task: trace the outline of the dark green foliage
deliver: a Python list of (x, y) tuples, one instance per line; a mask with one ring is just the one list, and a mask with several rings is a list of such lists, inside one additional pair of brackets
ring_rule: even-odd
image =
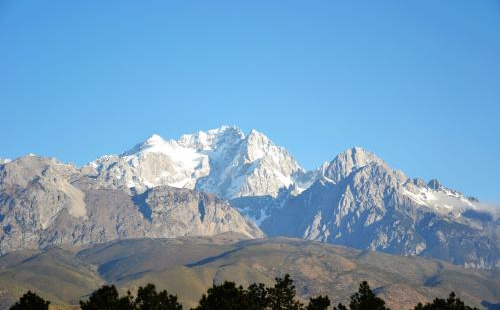
[(48, 310), (50, 302), (43, 299), (36, 294), (30, 291), (29, 291), (23, 295), (18, 302), (17, 302), (9, 309), (14, 310)]
[[(238, 288), (234, 282), (225, 282), (220, 285), (215, 285), (208, 289), (207, 294), (202, 296), (198, 306), (193, 310), (287, 310), (301, 310), (302, 306), (299, 302), (295, 300), (296, 293), (293, 281), (288, 274), (283, 278), (276, 278), (276, 282), (273, 287), (267, 288), (263, 283), (250, 285), (247, 289), (243, 289), (240, 285)], [(324, 308), (311, 308), (314, 309), (326, 309)]]
[(299, 310), (302, 306), (299, 302), (295, 300), (296, 292), (295, 286), (293, 285), (293, 281), (288, 274), (283, 278), (276, 278), (276, 283), (273, 287), (268, 289), (269, 303), (270, 309), (275, 310)]
[[(385, 307), (385, 301), (375, 295), (371, 289), (366, 281), (363, 281), (360, 285), (358, 292), (352, 295), (350, 299), (349, 309), (352, 310), (390, 310)], [(338, 304), (338, 306), (333, 308), (335, 310), (347, 310), (347, 307), (342, 304)]]
[(420, 303), (413, 309), (417, 310), (479, 310), (479, 309), (468, 306), (464, 304), (464, 302), (457, 298), (454, 292), (451, 292), (447, 300), (437, 298), (431, 303), (426, 304), (425, 306)]
[(139, 287), (137, 297), (135, 300), (129, 291), (126, 296), (120, 298), (116, 288), (114, 285), (110, 286), (105, 285), (96, 291), (92, 293), (87, 301), (80, 301), (81, 310), (182, 310), (182, 305), (179, 304), (176, 296), (170, 294), (165, 290), (159, 293), (156, 292), (156, 287), (152, 284), (148, 284), (144, 287)]
[(210, 288), (209, 288), (206, 295), (204, 294), (199, 302), (199, 306), (194, 309), (197, 310), (226, 310), (243, 309), (245, 292), (242, 287), (236, 287), (236, 283), (227, 281), (220, 285), (215, 284)]
[(339, 303), (337, 307), (334, 307), (334, 310), (347, 310), (347, 307), (340, 303)]
[(135, 309), (142, 310), (182, 310), (182, 305), (179, 304), (177, 300), (177, 296), (170, 294), (165, 290), (158, 293), (156, 291), (155, 285), (151, 284), (148, 284), (144, 287), (140, 287), (137, 293), (137, 297), (135, 301)]
[[(331, 304), (329, 297), (325, 295), (310, 298), (306, 308), (296, 299), (296, 289), (290, 276), (286, 274), (284, 278), (277, 278), (274, 287), (267, 287), (263, 283), (252, 284), (246, 289), (231, 282), (226, 281), (220, 285), (215, 284), (202, 296), (197, 307), (190, 310), (328, 310)], [(183, 310), (182, 306), (178, 301), (177, 296), (170, 294), (166, 291), (157, 292), (154, 284), (148, 284), (144, 287), (139, 287), (136, 299), (128, 292), (126, 296), (120, 297), (115, 285), (105, 285), (92, 293), (87, 301), (80, 301), (81, 310)], [(365, 280), (360, 284), (358, 292), (352, 295), (350, 299), (349, 307), (339, 304), (332, 310), (390, 310), (385, 307), (385, 302), (374, 294)], [(423, 305), (419, 303), (413, 310), (480, 310), (469, 306), (466, 306), (452, 291), (447, 299), (436, 298), (433, 302)], [(29, 290), (17, 303), (9, 309), (14, 310), (48, 310), (50, 302), (44, 300)]]
[(350, 310), (389, 310), (385, 306), (385, 301), (378, 297), (377, 298), (365, 280), (360, 285), (358, 292), (351, 296), (350, 306)]
[(306, 308), (306, 310), (325, 310), (329, 307), (331, 303), (329, 297), (327, 296), (319, 296), (315, 298), (310, 298), (309, 302)]
[(80, 306), (82, 310), (133, 310), (134, 306), (133, 299), (129, 292), (127, 296), (120, 298), (117, 290), (114, 285), (109, 286), (105, 285), (99, 289), (91, 294), (91, 295), (87, 301), (80, 301)]
[(268, 290), (263, 283), (256, 284), (251, 284), (245, 292), (245, 309), (250, 310), (261, 310), (266, 309), (269, 302), (268, 294)]

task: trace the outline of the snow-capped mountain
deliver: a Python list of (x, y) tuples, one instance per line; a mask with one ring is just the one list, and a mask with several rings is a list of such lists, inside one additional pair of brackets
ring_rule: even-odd
[(119, 155), (105, 155), (81, 168), (34, 156), (29, 156), (0, 164), (0, 219), (3, 229), (0, 233), (0, 253), (22, 248), (35, 248), (53, 244), (83, 244), (101, 242), (118, 238), (205, 235), (228, 231), (237, 232), (250, 238), (263, 236), (261, 229), (270, 236), (283, 235), (399, 254), (430, 256), (475, 268), (500, 268), (500, 216), (498, 210), (485, 209), (478, 200), (441, 185), (437, 180), (425, 181), (408, 177), (402, 172), (394, 169), (374, 154), (358, 147), (348, 149), (311, 172), (303, 169), (285, 149), (276, 145), (262, 133), (252, 130), (246, 135), (237, 127), (223, 126), (216, 129), (185, 135), (176, 140), (165, 140), (156, 134)]
[(269, 236), (285, 235), (349, 246), (361, 249), (369, 249), (404, 255), (419, 255), (439, 258), (470, 267), (485, 268), (500, 268), (500, 224), (498, 212), (494, 213), (484, 210), (475, 198), (468, 198), (458, 192), (444, 187), (435, 179), (426, 184), (423, 180), (408, 178), (403, 172), (390, 168), (383, 160), (360, 148), (352, 148), (338, 155), (331, 163), (323, 166), (321, 178), (308, 189), (295, 197), (291, 196), (283, 203), (283, 207), (273, 209), (271, 214), (262, 222), (261, 227)]
[(104, 156), (84, 167), (85, 173), (94, 176), (107, 186), (128, 188), (134, 192), (140, 193), (149, 188), (164, 185), (180, 188), (195, 189), (215, 194), (227, 199), (249, 196), (276, 196), (281, 189), (293, 186), (298, 193), (311, 183), (311, 174), (305, 171), (284, 148), (277, 146), (268, 138), (254, 129), (246, 136), (239, 128), (226, 126), (216, 129), (182, 136), (177, 140), (165, 140), (157, 134), (120, 155), (110, 155)]

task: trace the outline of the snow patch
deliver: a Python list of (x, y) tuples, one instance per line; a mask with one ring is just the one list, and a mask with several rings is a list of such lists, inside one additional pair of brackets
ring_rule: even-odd
[(437, 191), (427, 188), (416, 187), (410, 191), (406, 188), (403, 189), (403, 193), (418, 204), (435, 210), (442, 213), (457, 212), (463, 211), (465, 209), (478, 209), (477, 205), (471, 202), (461, 195), (456, 192), (445, 189)]
[(118, 156), (112, 155), (104, 156), (96, 161), (89, 164), (107, 182), (113, 182), (112, 178), (122, 186), (133, 187), (139, 192), (151, 187), (166, 185), (181, 188), (197, 189), (205, 192), (214, 193), (226, 199), (248, 196), (271, 196), (276, 197), (280, 190), (291, 186), (296, 188), (296, 193), (303, 192), (312, 182), (308, 175), (288, 153), (285, 149), (275, 145), (270, 139), (254, 129), (246, 137), (238, 127), (222, 126), (220, 128), (184, 135), (177, 140), (166, 140), (157, 134), (153, 134), (147, 140)]

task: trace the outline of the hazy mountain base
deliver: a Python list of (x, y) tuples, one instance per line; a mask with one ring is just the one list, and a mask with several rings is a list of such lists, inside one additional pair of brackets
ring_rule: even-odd
[(188, 307), (194, 305), (210, 285), (229, 279), (245, 286), (256, 281), (271, 285), (275, 277), (289, 272), (296, 281), (299, 296), (306, 298), (311, 295), (328, 294), (335, 302), (346, 302), (361, 280), (367, 280), (379, 295), (384, 298), (392, 309), (408, 309), (418, 302), (424, 302), (439, 296), (446, 296), (452, 290), (468, 303), (478, 306), (498, 303), (500, 299), (500, 279), (498, 272), (469, 270), (444, 262), (416, 257), (402, 257), (368, 251), (361, 251), (315, 242), (292, 239), (281, 239), (241, 241), (227, 235), (208, 238), (145, 239), (116, 241), (91, 247), (81, 251), (56, 248), (33, 252), (14, 252), (0, 258), (0, 308), (6, 308), (28, 289), (34, 290), (43, 297), (64, 308), (69, 308), (104, 283), (109, 282), (116, 283), (122, 291), (133, 290), (149, 282), (155, 283), (157, 287), (179, 295), (181, 302)]

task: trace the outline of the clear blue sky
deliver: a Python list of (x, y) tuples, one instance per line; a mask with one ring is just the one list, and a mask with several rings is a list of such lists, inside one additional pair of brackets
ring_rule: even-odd
[(286, 148), (307, 168), (314, 168), (346, 148), (358, 145), (375, 152), (393, 166), (414, 177), (437, 178), (449, 186), (491, 202), (500, 202), (500, 0), (327, 1), (263, 0), (241, 1), (162, 0), (158, 1), (92, 0), (80, 1), (0, 0), (0, 157), (14, 158), (31, 152), (81, 164), (107, 153), (120, 153), (155, 132), (169, 139), (186, 133), (227, 124), (240, 126), (243, 130), (258, 129)]

